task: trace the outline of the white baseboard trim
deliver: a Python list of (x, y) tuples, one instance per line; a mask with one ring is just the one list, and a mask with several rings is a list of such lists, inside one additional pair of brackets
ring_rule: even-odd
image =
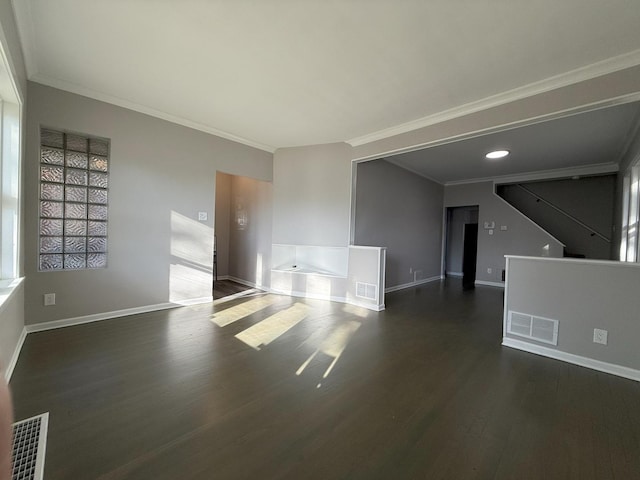
[(503, 282), (495, 282), (487, 281), (475, 280), (474, 284), (477, 285), (485, 286), (489, 286), (501, 288), (505, 288), (505, 283)]
[(23, 327), (16, 346), (10, 361), (5, 371), (5, 379), (8, 384), (10, 380), (16, 365), (22, 348), (27, 335), (26, 327)]
[(285, 295), (300, 298), (305, 298), (343, 303), (360, 307), (375, 311), (381, 311), (385, 309), (385, 304), (381, 304), (377, 305), (368, 303), (349, 300), (345, 297), (332, 296), (299, 291), (289, 291), (274, 289), (270, 289), (269, 291), (274, 294)]
[(252, 282), (232, 276), (228, 275), (226, 279), (249, 287), (255, 288), (266, 291), (269, 291), (269, 289), (263, 286), (258, 286), (256, 283)]
[(224, 276), (219, 276), (215, 279), (217, 280), (221, 280), (219, 281), (226, 280), (230, 280), (229, 275), (222, 275)]
[(353, 300), (349, 300), (345, 302), (347, 303), (347, 304), (375, 311), (381, 311), (385, 310), (385, 304), (378, 304), (378, 305), (361, 302)]
[(400, 290), (417, 286), (435, 281), (443, 280), (443, 276), (439, 275), (435, 276), (429, 278), (423, 279), (408, 283), (389, 287), (385, 289), (385, 293), (388, 293)]
[(453, 272), (447, 271), (446, 274), (446, 276), (457, 277), (463, 277), (463, 272)]
[(346, 297), (339, 297), (333, 296), (300, 291), (294, 291), (274, 289), (270, 289), (271, 293), (291, 296), (293, 297), (314, 299), (321, 300), (332, 301), (342, 303), (348, 303)]
[(549, 348), (510, 338), (503, 337), (502, 345), (508, 347), (547, 357), (614, 375), (637, 381), (640, 381), (640, 370), (609, 363)]
[(197, 298), (181, 300), (177, 300), (173, 302), (171, 302), (177, 306), (191, 306), (200, 304), (209, 303), (213, 302), (213, 296), (204, 296), (206, 297), (201, 297)]
[(28, 333), (43, 331), (77, 325), (126, 316), (174, 308), (181, 306), (175, 303), (163, 303), (161, 304), (151, 305), (131, 308), (77, 317), (33, 324), (24, 326)]

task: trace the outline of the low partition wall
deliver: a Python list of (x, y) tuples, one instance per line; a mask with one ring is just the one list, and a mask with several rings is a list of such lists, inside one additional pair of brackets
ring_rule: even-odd
[(635, 263), (589, 260), (506, 256), (506, 281), (503, 334), (503, 345), (565, 361), (605, 372), (640, 381), (640, 358), (638, 343), (640, 336), (640, 296), (637, 289), (640, 284), (640, 265)]
[(274, 244), (272, 250), (271, 290), (275, 293), (280, 293), (295, 296), (330, 300), (358, 305), (375, 310), (384, 310), (384, 273), (386, 257), (386, 249), (381, 247), (364, 247), (360, 246), (338, 247), (330, 247)]

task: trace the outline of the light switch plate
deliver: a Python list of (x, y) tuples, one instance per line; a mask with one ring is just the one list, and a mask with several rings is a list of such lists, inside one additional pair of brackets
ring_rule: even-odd
[(597, 329), (598, 328), (594, 329), (593, 342), (605, 345), (607, 345), (608, 337), (608, 332), (607, 330)]
[(198, 212), (198, 220), (201, 221), (206, 221), (208, 218), (207, 212)]
[(47, 293), (49, 294), (44, 294), (44, 306), (52, 306), (56, 304), (56, 297), (55, 293)]

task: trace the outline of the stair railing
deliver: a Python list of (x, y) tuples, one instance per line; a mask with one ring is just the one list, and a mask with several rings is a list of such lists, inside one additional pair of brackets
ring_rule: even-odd
[(606, 242), (611, 244), (611, 239), (606, 237), (572, 215), (564, 210), (543, 198), (538, 195), (532, 191), (528, 188), (521, 184), (515, 184), (520, 188), (548, 206), (562, 214), (591, 233), (591, 236), (597, 236)]

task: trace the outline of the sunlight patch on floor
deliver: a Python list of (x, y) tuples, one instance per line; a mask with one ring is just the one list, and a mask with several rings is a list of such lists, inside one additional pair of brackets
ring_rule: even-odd
[[(316, 350), (300, 367), (296, 372), (296, 375), (301, 375), (305, 369), (319, 352), (333, 358), (333, 360), (325, 372), (322, 378), (327, 378), (338, 361), (340, 357), (346, 348), (351, 338), (361, 325), (361, 323), (356, 321), (347, 321), (335, 327), (327, 336)], [(319, 382), (318, 388), (322, 385)]]
[(211, 320), (220, 327), (223, 327), (242, 319), (272, 305), (277, 301), (279, 297), (271, 295), (268, 295), (250, 300), (224, 310), (218, 313), (213, 314)]
[(235, 337), (259, 351), (261, 345), (267, 345), (285, 333), (308, 316), (309, 307), (301, 303), (297, 303), (292, 306), (275, 314), (237, 334)]

